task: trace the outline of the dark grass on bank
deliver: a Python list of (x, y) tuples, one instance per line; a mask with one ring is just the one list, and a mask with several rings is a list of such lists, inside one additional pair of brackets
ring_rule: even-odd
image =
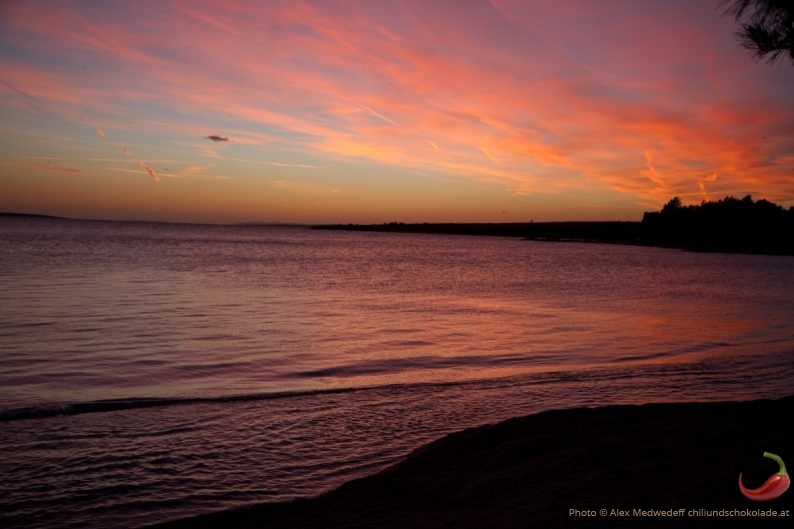
[[(747, 486), (757, 487), (778, 470), (777, 464), (761, 455), (766, 451), (779, 454), (794, 469), (794, 396), (779, 400), (732, 403), (659, 404), (550, 411), (451, 434), (414, 452), (402, 462), (374, 476), (356, 480), (317, 498), (270, 504), (202, 516), (159, 525), (157, 529), (211, 528), (426, 528), (617, 527), (793, 527), (792, 519), (759, 517), (634, 517), (633, 509), (773, 510), (794, 512), (794, 489), (772, 502), (752, 502), (741, 495), (736, 484), (741, 471)], [(627, 517), (571, 517), (569, 510), (621, 509), (633, 514)]]

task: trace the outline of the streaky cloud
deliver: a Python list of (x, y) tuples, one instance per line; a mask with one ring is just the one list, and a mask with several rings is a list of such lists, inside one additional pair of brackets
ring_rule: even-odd
[(364, 110), (369, 114), (377, 118), (386, 123), (396, 127), (400, 127), (398, 123), (378, 112), (368, 107), (364, 107)]
[(0, 83), (4, 85), (22, 97), (28, 104), (30, 106), (36, 110), (45, 114), (51, 117), (58, 117), (55, 113), (50, 110), (47, 105), (43, 104), (40, 100), (27, 92), (10, 83), (3, 79), (0, 79)]
[(139, 162), (138, 160), (138, 165), (146, 170), (151, 177), (155, 182), (159, 182), (160, 178), (158, 174), (145, 162), (141, 160)]
[[(510, 196), (530, 196), (529, 201), (587, 202), (582, 197), (610, 195), (621, 202), (655, 207), (674, 194), (691, 201), (708, 195), (753, 193), (789, 203), (794, 192), (791, 122), (794, 114), (784, 89), (790, 73), (759, 69), (734, 49), (733, 26), (699, 3), (622, 2), (626, 16), (606, 16), (599, 2), (561, 3), (555, 0), (464, 2), (453, 10), (434, 2), (378, 3), (363, 11), (355, 2), (336, 5), (300, 0), (283, 4), (196, 0), (189, 5), (166, 3), (159, 17), (147, 21), (155, 32), (140, 34), (146, 11), (131, 7), (107, 39), (103, 10), (74, 10), (63, 4), (12, 3), (0, 26), (22, 44), (39, 46), (68, 65), (72, 56), (90, 58), (96, 69), (91, 76), (72, 75), (70, 68), (53, 69), (10, 52), (0, 57), (0, 108), (26, 116), (28, 105), (93, 132), (122, 153), (117, 163), (137, 164), (144, 151), (188, 144), (195, 159), (150, 177), (199, 177), (187, 168), (211, 156), (221, 172), (309, 195), (321, 192), (306, 172), (324, 169), (330, 189), (348, 189), (347, 166), (384, 182), (406, 173), (459, 188), (468, 201), (471, 188), (501, 188)], [(193, 51), (188, 64), (159, 46), (159, 35), (168, 32), (174, 46)], [(85, 139), (55, 126), (45, 136), (65, 148)], [(168, 111), (151, 112), (153, 93)], [(219, 153), (234, 142), (238, 159)], [(146, 157), (147, 166), (162, 168), (161, 162)], [(13, 123), (6, 128), (7, 136), (20, 133)], [(715, 37), (725, 29), (729, 38), (720, 43)], [(637, 41), (637, 23), (647, 30)], [(262, 166), (255, 168), (239, 167), (236, 161)], [(134, 153), (115, 141), (131, 142)], [(287, 181), (287, 173), (304, 181)], [(693, 58), (692, 49), (705, 52)]]

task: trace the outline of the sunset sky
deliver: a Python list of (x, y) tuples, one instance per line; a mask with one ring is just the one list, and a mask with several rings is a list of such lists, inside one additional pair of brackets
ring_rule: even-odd
[(717, 0), (536, 0), (362, 2), (354, 1), (1, 1), (0, 14), (0, 210), (88, 218), (214, 222), (301, 222), (635, 220), (677, 195), (686, 203), (750, 194), (788, 206), (794, 205), (794, 68), (787, 62), (775, 65), (754, 62), (736, 43), (734, 22)]

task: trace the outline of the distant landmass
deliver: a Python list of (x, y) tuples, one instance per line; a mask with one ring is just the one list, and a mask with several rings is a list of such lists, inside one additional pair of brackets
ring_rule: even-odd
[(518, 237), (531, 240), (608, 243), (671, 247), (692, 251), (794, 255), (794, 206), (787, 209), (764, 199), (756, 201), (749, 195), (741, 199), (729, 196), (718, 201), (705, 201), (699, 205), (682, 206), (680, 198), (676, 197), (667, 202), (660, 211), (646, 212), (641, 222), (623, 221), (595, 221), (504, 223), (411, 223), (393, 222), (381, 224), (340, 224), (313, 226), (318, 229), (495, 236)]
[(0, 216), (21, 217), (38, 218), (61, 219), (65, 219), (65, 217), (61, 217), (49, 215), (33, 214), (26, 213), (4, 212), (0, 212)]
[[(671, 247), (692, 251), (794, 255), (794, 207), (784, 208), (765, 199), (755, 201), (748, 195), (740, 199), (730, 196), (717, 201), (705, 201), (698, 205), (684, 206), (678, 197), (671, 199), (658, 211), (644, 213), (642, 221), (574, 221), (506, 223), (414, 223), (392, 222), (380, 224), (335, 224), (310, 226), (315, 229), (440, 234), (472, 235), (513, 237), (542, 241), (586, 242)], [(0, 212), (0, 217), (20, 217), (50, 219), (67, 219), (59, 216), (8, 212)], [(244, 223), (243, 226), (302, 226), (293, 224), (269, 223)]]

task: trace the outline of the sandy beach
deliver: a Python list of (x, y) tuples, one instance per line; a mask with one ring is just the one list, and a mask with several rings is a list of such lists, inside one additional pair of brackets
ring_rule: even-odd
[(614, 527), (790, 527), (794, 501), (792, 490), (772, 501), (754, 502), (742, 496), (737, 483), (741, 472), (747, 487), (757, 487), (778, 470), (777, 464), (762, 456), (765, 451), (779, 454), (793, 466), (794, 429), (790, 427), (794, 397), (780, 399), (732, 403), (658, 404), (550, 411), (454, 433), (417, 450), (400, 463), (376, 475), (350, 482), (320, 497), (284, 503), (267, 504), (161, 524), (158, 529), (234, 527), (239, 528), (415, 528)]

